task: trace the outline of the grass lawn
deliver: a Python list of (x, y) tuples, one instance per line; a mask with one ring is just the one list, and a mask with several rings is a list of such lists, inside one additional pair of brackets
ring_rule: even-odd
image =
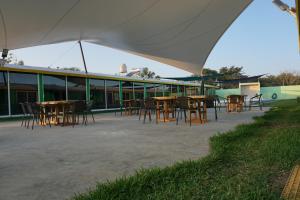
[(198, 160), (192, 161), (185, 161), (172, 166), (161, 169), (157, 168), (148, 170), (142, 170), (138, 172), (133, 176), (121, 178), (115, 181), (99, 184), (92, 190), (84, 194), (76, 195), (73, 200), (121, 199), (204, 199), (280, 199), (280, 194), (287, 179), (290, 171), (295, 164), (300, 161), (300, 104), (294, 100), (277, 102), (272, 104), (273, 108), (262, 117), (256, 118), (254, 123), (247, 125), (240, 125), (233, 131), (212, 137), (210, 141), (211, 149), (211, 153), (207, 156)]

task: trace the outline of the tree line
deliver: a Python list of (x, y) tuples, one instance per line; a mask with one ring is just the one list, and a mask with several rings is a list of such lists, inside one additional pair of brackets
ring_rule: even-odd
[[(208, 68), (204, 68), (202, 73), (206, 80), (205, 81), (207, 84), (218, 85), (218, 81), (222, 81), (247, 78), (251, 76), (245, 74), (244, 70), (243, 72), (243, 67), (230, 66), (228, 67), (222, 67), (218, 70), (216, 70)], [(259, 78), (260, 83), (262, 87), (275, 86), (297, 85), (300, 85), (300, 73), (298, 72), (294, 72), (284, 71), (277, 75), (264, 75), (263, 77)], [(227, 83), (223, 85), (223, 88), (235, 88), (239, 87), (239, 83)]]

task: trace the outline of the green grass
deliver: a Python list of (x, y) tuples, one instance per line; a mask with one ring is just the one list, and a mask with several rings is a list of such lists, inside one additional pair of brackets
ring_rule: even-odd
[(135, 175), (118, 179), (114, 181), (105, 183), (100, 183), (92, 190), (84, 194), (79, 194), (72, 199), (79, 200), (120, 199), (203, 199), (280, 199), (280, 195), (289, 173), (293, 166), (300, 161), (300, 104), (295, 101), (288, 101), (276, 102), (272, 104), (273, 108), (263, 116), (256, 118), (254, 123), (247, 125), (240, 125), (233, 131), (212, 137), (210, 141), (211, 149), (211, 153), (207, 156), (195, 161), (185, 161), (162, 169), (158, 168), (138, 171)]

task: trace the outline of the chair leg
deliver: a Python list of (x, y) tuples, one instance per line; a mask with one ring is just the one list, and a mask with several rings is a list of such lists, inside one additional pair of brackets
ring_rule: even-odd
[(141, 108), (139, 111), (139, 122), (141, 118)]
[(200, 123), (202, 124), (203, 123), (202, 116), (201, 107), (198, 111)]
[(92, 112), (92, 111), (90, 111), (93, 121), (94, 124), (95, 122), (94, 116)]
[(23, 116), (21, 124), (21, 128), (23, 125), (24, 120), (25, 120)]
[(35, 118), (34, 116), (32, 122), (32, 127), (31, 127), (33, 131)]
[(144, 113), (144, 119), (143, 123), (145, 124), (146, 117), (147, 113), (147, 110), (145, 110)]
[(151, 110), (149, 110), (148, 112), (149, 118), (150, 123), (152, 121), (151, 116)]
[(190, 125), (191, 127), (192, 115), (191, 110), (190, 112), (189, 110), (190, 118)]

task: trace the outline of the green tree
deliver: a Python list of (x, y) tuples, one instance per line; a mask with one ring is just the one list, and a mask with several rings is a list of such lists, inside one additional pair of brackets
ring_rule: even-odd
[(7, 59), (6, 58), (6, 63), (10, 64), (23, 65), (24, 65), (24, 61), (22, 60), (18, 60), (18, 59), (13, 53), (9, 53)]
[(145, 68), (143, 68), (139, 74), (140, 77), (145, 78), (151, 79), (154, 78), (159, 78), (159, 76), (155, 76), (155, 72), (150, 71), (146, 66)]
[[(245, 75), (243, 71), (243, 67), (239, 67), (231, 66), (229, 67), (224, 67), (220, 68), (219, 72), (222, 76), (221, 75), (220, 80), (228, 80), (239, 79), (249, 77)], [(226, 89), (227, 88), (238, 88), (239, 86), (239, 84), (237, 83), (227, 83), (222, 85), (222, 87)]]

